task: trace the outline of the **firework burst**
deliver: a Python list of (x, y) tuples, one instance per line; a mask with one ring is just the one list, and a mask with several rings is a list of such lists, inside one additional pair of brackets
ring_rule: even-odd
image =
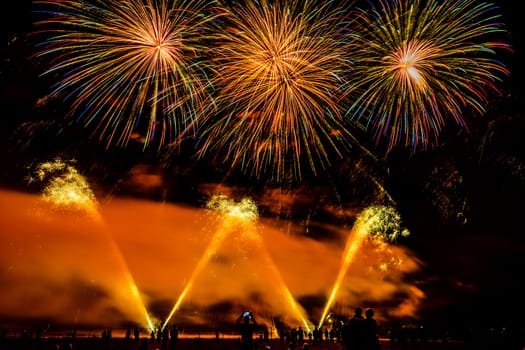
[(33, 182), (37, 181), (46, 183), (42, 193), (42, 198), (44, 202), (51, 204), (54, 209), (67, 211), (88, 213), (98, 218), (98, 203), (87, 181), (76, 169), (73, 165), (74, 161), (66, 161), (58, 158), (50, 162), (39, 163), (33, 175), (28, 177), (28, 182)]
[(379, 1), (379, 6), (370, 10), (358, 9), (355, 22), (357, 26), (350, 31), (353, 48), (350, 52), (354, 61), (353, 72), (348, 87), (349, 105), (348, 114), (356, 120), (363, 120), (374, 133), (375, 141), (386, 138), (388, 142), (388, 151), (398, 144), (410, 145), (415, 150), (421, 146), (426, 147), (431, 143), (436, 143), (447, 118), (451, 118), (462, 127), (466, 127), (465, 112), (470, 109), (483, 115), (489, 91), (498, 91), (499, 76), (509, 74), (503, 63), (493, 60), (497, 49), (508, 49), (508, 45), (498, 40), (504, 32), (493, 5), (471, 0), (424, 1), (416, 0)]
[(334, 155), (340, 156), (353, 138), (344, 122), (338, 101), (344, 73), (348, 68), (348, 62), (344, 60), (344, 37), (339, 30), (347, 26), (348, 19), (342, 15), (342, 10), (334, 7), (330, 1), (321, 6), (308, 2), (273, 2), (263, 1), (249, 1), (242, 5), (225, 6), (224, 25), (218, 33), (212, 56), (216, 71), (218, 93), (217, 102), (220, 113), (208, 122), (201, 135), (202, 144), (199, 155), (212, 153), (229, 165), (239, 167), (251, 175), (269, 174), (276, 179), (301, 177), (301, 164), (303, 160), (312, 171), (327, 166)]
[(203, 55), (205, 49), (206, 25), (215, 18), (206, 13), (209, 3), (205, 1), (165, 0), (126, 0), (119, 2), (105, 0), (34, 1), (38, 9), (42, 9), (44, 19), (35, 24), (39, 30), (35, 34), (44, 36), (37, 57), (51, 57), (51, 66), (43, 75), (55, 75), (59, 81), (51, 95), (64, 97), (72, 101), (71, 114), (94, 129), (97, 134), (109, 144), (127, 145), (130, 139), (140, 134), (145, 147), (154, 140), (160, 146), (175, 139), (184, 129), (213, 106)]

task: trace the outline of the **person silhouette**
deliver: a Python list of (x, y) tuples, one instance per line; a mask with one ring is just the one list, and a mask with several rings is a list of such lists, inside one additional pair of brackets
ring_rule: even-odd
[(363, 309), (357, 306), (354, 310), (354, 315), (350, 318), (345, 326), (344, 333), (344, 346), (346, 350), (365, 350), (364, 345), (363, 336), (364, 326)]
[(379, 339), (377, 333), (377, 322), (374, 318), (374, 312), (371, 308), (365, 309), (365, 318), (363, 324), (363, 348), (366, 350), (379, 350), (380, 346)]
[(134, 330), (134, 336), (135, 342), (138, 342), (139, 340), (140, 334), (140, 330), (137, 326)]
[(148, 343), (147, 338), (143, 338), (139, 347), (139, 350), (148, 350)]
[(175, 349), (178, 337), (178, 328), (174, 325), (172, 325), (170, 329), (170, 336), (169, 334), (170, 340), (170, 349)]
[(247, 311), (245, 312), (239, 317), (238, 322), (241, 327), (241, 346), (243, 350), (251, 350), (253, 347), (253, 335), (256, 324), (257, 324), (254, 317), (252, 313)]

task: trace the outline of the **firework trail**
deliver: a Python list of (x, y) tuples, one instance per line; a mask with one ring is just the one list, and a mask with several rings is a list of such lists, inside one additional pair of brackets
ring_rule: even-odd
[(126, 0), (117, 2), (108, 0), (72, 1), (43, 0), (34, 2), (38, 12), (42, 12), (42, 20), (36, 22), (38, 39), (42, 38), (37, 55), (41, 59), (50, 57), (50, 67), (42, 74), (59, 79), (52, 92), (52, 96), (59, 96), (72, 101), (70, 114), (92, 128), (107, 145), (114, 144), (125, 147), (131, 138), (138, 138), (140, 133), (145, 147), (154, 141), (160, 146), (173, 140), (202, 114), (208, 113), (213, 108), (213, 101), (209, 92), (210, 86), (203, 57), (205, 49), (206, 27), (215, 17), (205, 12), (210, 2), (197, 0)]
[(379, 206), (374, 205), (366, 208), (357, 217), (350, 235), (347, 241), (339, 271), (329, 296), (320, 320), (319, 328), (322, 326), (335, 299), (342, 282), (350, 265), (354, 260), (364, 240), (368, 238), (382, 245), (387, 241), (393, 242), (400, 236), (407, 236), (410, 234), (409, 230), (401, 226), (401, 217), (393, 207)]
[(285, 177), (302, 178), (301, 161), (314, 172), (329, 165), (331, 158), (341, 155), (354, 139), (345, 123), (338, 100), (349, 63), (344, 60), (344, 37), (339, 31), (347, 27), (348, 18), (330, 2), (315, 5), (309, 1), (301, 2), (286, 1), (276, 2), (262, 1), (248, 1), (242, 5), (224, 6), (224, 25), (220, 26), (211, 54), (216, 71), (217, 103), (220, 113), (208, 121), (202, 132), (198, 155), (203, 156), (211, 153), (226, 163), (256, 177), (266, 173), (278, 180)]
[(33, 174), (27, 178), (29, 184), (36, 181), (46, 183), (42, 193), (42, 200), (46, 203), (50, 204), (52, 209), (62, 212), (87, 215), (96, 222), (100, 224), (101, 231), (106, 234), (108, 243), (121, 269), (127, 284), (127, 292), (131, 294), (132, 299), (136, 307), (144, 318), (143, 324), (153, 330), (153, 323), (149, 315), (137, 286), (124, 257), (120, 249), (110, 234), (105, 227), (103, 218), (99, 211), (99, 206), (95, 196), (90, 187), (88, 182), (85, 177), (81, 175), (73, 165), (75, 161), (65, 161), (57, 157), (55, 160), (38, 164)]
[(205, 206), (217, 216), (220, 223), (187, 283), (168, 316), (163, 324), (162, 328), (166, 327), (188, 293), (193, 286), (198, 275), (207, 267), (210, 260), (216, 253), (225, 239), (232, 239), (232, 234), (240, 234), (240, 239), (256, 245), (258, 250), (262, 251), (262, 257), (265, 261), (265, 265), (270, 268), (272, 274), (273, 282), (272, 287), (280, 289), (289, 305), (291, 311), (297, 320), (301, 321), (308, 330), (309, 326), (306, 320), (303, 309), (295, 300), (292, 294), (283, 280), (279, 271), (270, 256), (265, 250), (262, 240), (257, 228), (257, 222), (259, 217), (257, 207), (254, 201), (246, 197), (237, 202), (222, 194), (218, 194), (212, 196)]
[(369, 10), (357, 8), (355, 26), (350, 32), (352, 49), (350, 51), (354, 64), (348, 87), (348, 113), (353, 119), (362, 121), (373, 131), (376, 142), (384, 138), (388, 141), (388, 151), (400, 143), (415, 149), (437, 142), (440, 132), (450, 117), (461, 127), (467, 127), (464, 115), (470, 108), (483, 115), (489, 91), (498, 92), (499, 77), (509, 73), (502, 63), (495, 60), (496, 50), (509, 49), (509, 45), (497, 40), (503, 36), (504, 30), (494, 5), (472, 0), (421, 1), (417, 0), (378, 0), (380, 5)]

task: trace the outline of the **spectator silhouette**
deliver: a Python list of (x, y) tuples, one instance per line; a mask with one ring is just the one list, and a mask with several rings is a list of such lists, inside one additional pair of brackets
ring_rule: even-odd
[(138, 342), (139, 340), (140, 334), (140, 330), (137, 326), (134, 330), (134, 334), (135, 342)]
[(251, 350), (253, 347), (253, 335), (256, 322), (253, 316), (250, 312), (244, 312), (238, 320), (238, 323), (241, 322), (241, 346), (243, 350)]
[(321, 342), (321, 336), (322, 338), (321, 330), (317, 327), (319, 326), (315, 326), (313, 332), (312, 331), (313, 340), (313, 344), (317, 345), (318, 344)]
[(365, 350), (364, 345), (363, 337), (364, 329), (364, 319), (362, 313), (362, 308), (356, 307), (354, 311), (354, 315), (350, 318), (345, 326), (344, 335), (344, 346), (346, 350)]
[(369, 308), (365, 310), (365, 318), (363, 324), (364, 325), (363, 330), (363, 348), (366, 350), (379, 350), (380, 346), (379, 339), (377, 333), (377, 322), (374, 318), (374, 314), (373, 309)]
[(174, 324), (170, 329), (170, 347), (171, 349), (175, 349), (178, 337), (178, 330), (176, 326)]
[(161, 343), (162, 335), (162, 329), (159, 327), (157, 328), (156, 343)]
[(334, 343), (335, 341), (335, 330), (332, 328), (329, 332), (329, 343)]
[(139, 347), (139, 350), (148, 350), (148, 343), (147, 338), (143, 338)]
[(280, 344), (284, 344), (285, 333), (286, 333), (285, 329), (282, 327), (280, 327), (278, 332), (280, 343)]
[(162, 329), (161, 340), (161, 348), (162, 350), (166, 350), (168, 346), (169, 338), (169, 329), (166, 327)]
[(299, 344), (302, 344), (304, 341), (304, 332), (300, 325), (297, 330), (297, 339)]

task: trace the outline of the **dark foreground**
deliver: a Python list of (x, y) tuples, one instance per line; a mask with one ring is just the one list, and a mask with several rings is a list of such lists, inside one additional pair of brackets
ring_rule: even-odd
[[(163, 344), (154, 342), (144, 339), (137, 341), (118, 338), (103, 342), (96, 338), (83, 338), (79, 339), (63, 338), (45, 338), (38, 340), (25, 340), (14, 338), (0, 339), (0, 350), (244, 350), (235, 338), (221, 339), (195, 338), (180, 338), (175, 343)], [(500, 343), (494, 344), (484, 341), (454, 341), (444, 342), (439, 340), (404, 344), (392, 343), (384, 339), (381, 343), (381, 350), (493, 350), (522, 350), (522, 347), (515, 344), (504, 344)], [(307, 349), (322, 350), (344, 350), (340, 343), (330, 343), (312, 344), (308, 342), (301, 345), (294, 345), (282, 343), (277, 339), (255, 341), (252, 349), (261, 350), (288, 350), (292, 349), (299, 350)]]

